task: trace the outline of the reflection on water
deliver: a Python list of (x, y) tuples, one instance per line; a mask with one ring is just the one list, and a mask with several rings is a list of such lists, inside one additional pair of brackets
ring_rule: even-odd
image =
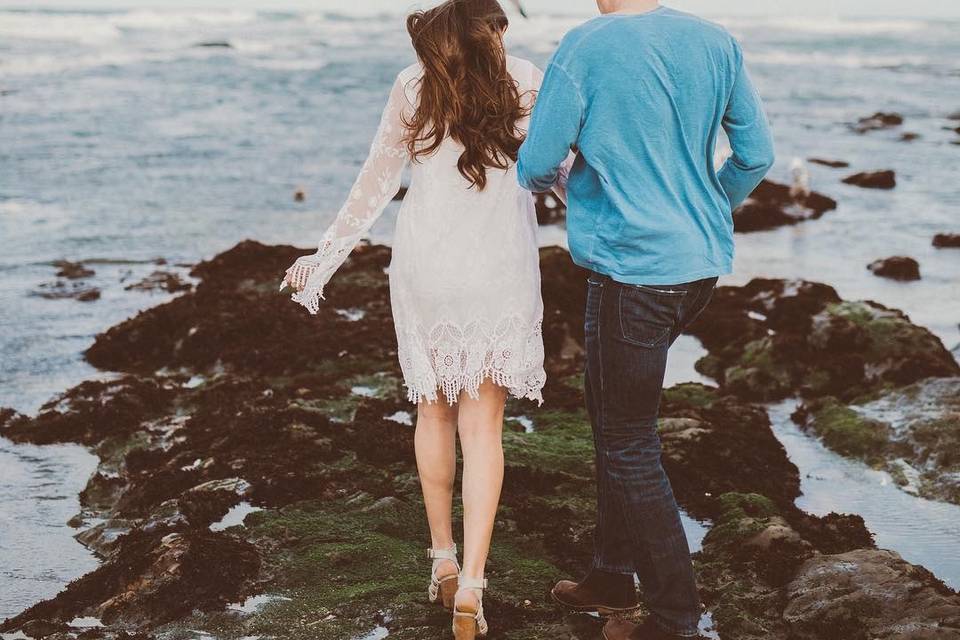
[(788, 418), (796, 406), (796, 401), (791, 400), (770, 406), (769, 411), (775, 433), (785, 447), (790, 458), (800, 468), (802, 496), (796, 501), (799, 507), (812, 514), (823, 515), (832, 512), (857, 514), (863, 517), (869, 530), (874, 534), (878, 547), (897, 551), (908, 561), (924, 566), (953, 588), (960, 588), (960, 506), (918, 498), (902, 491), (885, 472), (877, 471), (860, 462), (847, 459), (829, 450), (818, 440), (804, 433)]
[(74, 445), (37, 446), (29, 445), (16, 445), (0, 437), (0, 566), (0, 620), (16, 614), (28, 606), (58, 593), (66, 583), (94, 569), (98, 565), (94, 556), (72, 538), (73, 531), (65, 523), (80, 511), (78, 496), (99, 461), (82, 447)]

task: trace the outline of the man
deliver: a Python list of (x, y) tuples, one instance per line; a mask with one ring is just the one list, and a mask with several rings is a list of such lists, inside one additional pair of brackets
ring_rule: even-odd
[[(746, 71), (739, 44), (719, 26), (660, 5), (654, 0), (597, 0), (602, 15), (569, 32), (548, 65), (527, 138), (519, 153), (518, 174), (523, 187), (543, 192), (555, 184), (561, 164), (572, 149), (578, 153), (568, 182), (568, 230), (571, 255), (578, 264), (590, 270), (586, 316), (586, 398), (594, 432), (598, 487), (598, 509), (593, 568), (581, 583), (562, 581), (553, 590), (554, 599), (572, 609), (606, 614), (632, 611), (638, 607), (633, 575), (638, 574), (651, 615), (642, 626), (612, 618), (603, 629), (606, 640), (638, 640), (697, 636), (701, 610), (689, 550), (670, 483), (662, 467), (657, 419), (669, 347), (708, 304), (719, 277), (732, 272), (734, 250), (732, 212), (756, 187), (774, 162), (770, 130), (759, 98)], [(717, 172), (712, 164), (719, 129), (726, 130), (734, 154)]]

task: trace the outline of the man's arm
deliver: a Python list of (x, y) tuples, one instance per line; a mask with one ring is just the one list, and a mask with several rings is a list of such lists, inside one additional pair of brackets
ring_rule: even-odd
[(718, 176), (723, 189), (734, 209), (741, 205), (759, 184), (774, 163), (774, 146), (768, 120), (758, 93), (750, 78), (738, 47), (739, 69), (723, 121), (723, 127), (728, 136), (733, 153), (720, 169)]
[(536, 100), (527, 137), (519, 152), (518, 167), (518, 176), (521, 186), (530, 191), (541, 192), (550, 190), (557, 181), (562, 166), (579, 138), (584, 112), (583, 101), (578, 88), (564, 70), (552, 62), (548, 67)]

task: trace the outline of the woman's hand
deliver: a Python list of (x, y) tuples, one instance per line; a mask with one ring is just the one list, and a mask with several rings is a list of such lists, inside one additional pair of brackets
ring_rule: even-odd
[(317, 267), (316, 259), (315, 255), (301, 257), (286, 271), (280, 287), (281, 293), (285, 288), (290, 287), (297, 292), (302, 291), (306, 286), (308, 280)]

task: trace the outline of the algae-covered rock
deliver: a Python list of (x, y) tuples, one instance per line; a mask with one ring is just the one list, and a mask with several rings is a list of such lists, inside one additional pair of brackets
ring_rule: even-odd
[(907, 385), (927, 377), (959, 375), (960, 367), (938, 338), (925, 328), (913, 324), (904, 313), (873, 302), (844, 301), (827, 285), (802, 281), (755, 279), (743, 287), (720, 287), (711, 305), (689, 331), (701, 340), (710, 353), (696, 365), (699, 371), (718, 380), (725, 391), (750, 400), (777, 400), (797, 394), (812, 398), (831, 395), (848, 400), (886, 387)]
[(833, 398), (822, 399), (803, 405), (794, 416), (795, 420), (820, 435), (827, 446), (841, 454), (860, 459), (876, 467), (886, 469), (906, 491), (929, 498), (960, 504), (960, 384), (960, 377), (931, 378), (900, 389), (884, 392), (852, 404), (844, 404)]
[(761, 409), (722, 395), (717, 389), (696, 384), (682, 384), (666, 390), (661, 415), (660, 431), (664, 450), (664, 463), (678, 497), (691, 514), (701, 518), (715, 518), (721, 508), (716, 497), (731, 491), (763, 494), (787, 509), (800, 494), (798, 469), (789, 460), (783, 447), (773, 434), (767, 413)]
[(787, 603), (782, 616), (793, 638), (807, 640), (836, 639), (859, 639), (868, 640), (893, 638), (918, 640), (953, 639), (960, 637), (960, 597), (922, 568), (908, 563), (893, 551), (875, 550), (856, 550), (844, 554), (818, 556), (806, 561), (786, 590)]
[(889, 426), (879, 421), (870, 419), (854, 409), (839, 402), (834, 398), (827, 398), (811, 402), (795, 414), (795, 418), (803, 424), (802, 416), (809, 415), (805, 423), (818, 434), (829, 448), (845, 456), (856, 458), (875, 465), (883, 461), (891, 441), (891, 430)]
[(699, 555), (696, 565), (701, 585), (701, 595), (711, 610), (721, 637), (732, 637), (740, 640), (783, 639), (787, 636), (782, 620), (782, 589), (803, 561), (815, 554), (815, 548), (803, 539), (782, 517), (776, 505), (763, 495), (731, 493), (720, 497), (722, 509), (713, 527), (705, 538), (703, 551)]
[[(87, 354), (92, 363), (125, 373), (112, 381), (85, 383), (55, 399), (33, 419), (0, 409), (0, 433), (23, 442), (85, 442), (101, 457), (100, 468), (81, 497), (84, 511), (75, 523), (96, 522), (77, 536), (101, 554), (105, 564), (61, 593), (0, 627), (5, 633), (39, 620), (61, 627), (80, 615), (98, 615), (108, 626), (101, 637), (119, 637), (120, 631), (187, 640), (205, 632), (225, 639), (252, 636), (334, 640), (362, 637), (378, 628), (401, 640), (429, 640), (449, 637), (449, 614), (425, 601), (429, 567), (421, 551), (429, 543), (413, 452), (413, 408), (407, 402), (397, 364), (386, 277), (389, 249), (361, 246), (334, 278), (319, 316), (310, 316), (276, 291), (278, 277), (301, 250), (247, 242), (195, 268), (196, 288), (103, 333)], [(873, 545), (861, 519), (851, 516), (812, 517), (795, 508), (800, 476), (771, 431), (767, 414), (721, 389), (691, 384), (668, 389), (662, 408), (663, 459), (681, 506), (692, 516), (716, 521), (699, 562), (704, 599), (714, 608), (722, 637), (756, 638), (742, 629), (782, 629), (783, 587), (809, 553), (841, 553)], [(592, 434), (582, 395), (584, 272), (560, 249), (542, 250), (548, 380), (545, 407), (511, 400), (506, 415), (524, 428), (505, 433), (506, 476), (488, 573), (492, 585), (485, 598), (495, 637), (595, 639), (601, 625), (589, 617), (559, 617), (547, 594), (555, 579), (580, 575), (590, 566), (596, 500)], [(720, 319), (705, 336), (720, 372), (732, 366), (740, 347), (775, 333), (811, 335), (817, 315), (840, 300), (828, 286), (803, 283), (792, 293), (770, 281), (758, 286), (752, 308), (743, 312), (740, 293), (720, 290)], [(251, 506), (261, 509), (224, 533), (209, 529), (229, 508)], [(782, 356), (754, 347), (750, 365), (773, 372)], [(462, 510), (455, 506), (455, 532), (460, 530)], [(770, 349), (786, 348), (775, 338)]]
[(159, 534), (130, 533), (115, 555), (93, 572), (73, 582), (56, 598), (42, 602), (0, 624), (0, 632), (21, 629), (35, 619), (66, 621), (89, 616), (120, 627), (149, 628), (185, 616), (196, 610), (219, 609), (248, 590), (259, 569), (259, 555), (249, 543), (224, 534), (201, 532)]

